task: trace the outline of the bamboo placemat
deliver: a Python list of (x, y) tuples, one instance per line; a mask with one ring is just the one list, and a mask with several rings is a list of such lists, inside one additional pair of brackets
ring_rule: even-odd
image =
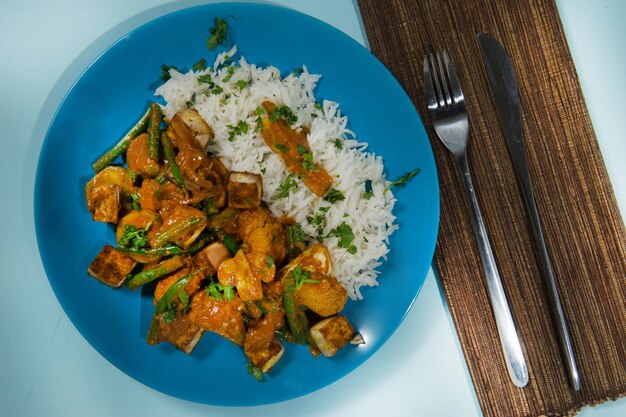
[[(583, 406), (623, 396), (626, 392), (626, 233), (600, 153), (554, 0), (513, 1), (499, 0), (444, 1), (440, 0), (358, 0), (372, 52), (393, 72), (414, 102), (429, 132), (439, 171), (441, 190), (441, 226), (434, 259), (484, 416), (571, 416)], [(475, 183), (504, 284), (519, 331), (529, 367), (530, 383), (525, 389), (516, 388), (508, 378), (487, 296), (482, 270), (454, 161), (436, 138), (426, 110), (423, 88), (422, 60), (426, 51), (448, 50), (458, 72), (467, 103), (471, 126), (469, 157)], [(498, 119), (475, 34), (488, 31), (506, 47), (515, 67), (522, 103), (528, 161), (538, 205), (559, 288), (573, 338), (583, 389), (577, 393), (569, 389), (547, 306), (529, 224)]]

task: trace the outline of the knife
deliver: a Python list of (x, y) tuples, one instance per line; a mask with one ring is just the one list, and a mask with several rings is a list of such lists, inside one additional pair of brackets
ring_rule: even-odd
[(485, 66), (493, 93), (499, 119), (522, 193), (526, 208), (529, 214), (532, 231), (538, 253), (541, 269), (541, 273), (547, 288), (547, 298), (556, 327), (557, 335), (567, 374), (571, 387), (576, 391), (580, 390), (580, 378), (574, 354), (573, 345), (568, 326), (556, 284), (553, 270), (543, 234), (540, 220), (532, 189), (532, 185), (527, 164), (521, 120), (520, 100), (512, 64), (508, 55), (500, 43), (487, 33), (479, 33), (477, 36)]

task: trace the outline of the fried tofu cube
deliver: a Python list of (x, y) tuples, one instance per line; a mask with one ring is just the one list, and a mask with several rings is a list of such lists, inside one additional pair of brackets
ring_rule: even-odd
[(203, 335), (205, 330), (193, 324), (185, 314), (178, 314), (175, 320), (171, 321), (165, 320), (165, 314), (154, 315), (153, 319), (148, 337), (148, 344), (155, 345), (162, 342), (168, 342), (180, 350), (188, 354), (192, 352)]
[(88, 208), (92, 215), (94, 221), (102, 222), (117, 223), (118, 219), (118, 215), (121, 207), (120, 197), (121, 189), (118, 185), (104, 185), (92, 188), (87, 200)]
[(242, 172), (231, 172), (227, 188), (228, 194), (228, 204), (230, 208), (247, 209), (252, 209), (260, 206), (263, 191), (262, 190), (262, 180), (260, 175)]
[(310, 333), (313, 340), (322, 354), (327, 357), (331, 357), (351, 340), (355, 334), (355, 330), (345, 316), (338, 315), (322, 320), (310, 328)]
[(120, 287), (123, 283), (127, 276), (133, 269), (136, 266), (137, 262), (131, 258), (123, 254), (112, 246), (107, 244), (104, 247), (92, 262), (87, 271), (89, 275), (97, 279), (103, 283), (112, 287)]
[(254, 366), (258, 368), (264, 373), (268, 373), (280, 359), (284, 352), (284, 348), (282, 344), (274, 339), (273, 339), (267, 348), (253, 351), (244, 351), (247, 357)]

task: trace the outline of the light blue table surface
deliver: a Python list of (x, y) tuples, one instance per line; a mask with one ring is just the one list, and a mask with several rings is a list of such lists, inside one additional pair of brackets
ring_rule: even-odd
[[(38, 254), (33, 221), (33, 192), (36, 163), (46, 129), (64, 95), (78, 75), (107, 46), (128, 31), (162, 14), (201, 2), (189, 1), (169, 3), (164, 1), (94, 0), (12, 1), (2, 0), (0, 18), (0, 144), (1, 193), (0, 204), (0, 277), (0, 416), (7, 416), (235, 416), (244, 415), (267, 416), (477, 416), (481, 414), (454, 329), (432, 271), (407, 318), (387, 344), (360, 368), (328, 387), (298, 399), (274, 405), (242, 409), (207, 406), (179, 400), (147, 388), (108, 363), (79, 334), (63, 312), (48, 283)], [(626, 161), (624, 119), (626, 115), (624, 69), (626, 62), (626, 1), (559, 0), (558, 6), (601, 148), (622, 213), (626, 212)], [(328, 22), (360, 42), (365, 43), (359, 12), (352, 0), (277, 0), (281, 3)], [(626, 399), (581, 411), (580, 417), (626, 416)]]

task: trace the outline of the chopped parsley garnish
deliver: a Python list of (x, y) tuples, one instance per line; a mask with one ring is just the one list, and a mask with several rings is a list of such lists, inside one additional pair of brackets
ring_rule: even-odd
[(212, 93), (217, 95), (222, 93), (223, 92), (223, 88), (220, 86), (215, 86), (215, 88), (213, 88)]
[(284, 153), (285, 151), (286, 153), (288, 149), (287, 146), (284, 145), (279, 143), (276, 143), (275, 146), (278, 150)]
[(297, 74), (301, 74), (303, 73), (303, 69), (298, 67), (294, 67), (296, 68), (293, 68), (293, 72)]
[(240, 91), (248, 85), (247, 81), (243, 80), (238, 80), (236, 84), (236, 86)]
[(321, 103), (317, 103), (317, 101), (314, 105), (315, 108), (319, 110), (322, 110), (323, 108), (322, 104)]
[(170, 69), (174, 69), (178, 71), (180, 70), (175, 66), (171, 66), (166, 64), (162, 64), (164, 65), (161, 65), (162, 72), (160, 78), (164, 81), (168, 81), (171, 77), (170, 73), (169, 72)]
[(383, 193), (383, 195), (393, 187), (398, 187), (402, 188), (407, 186), (405, 185), (420, 172), (420, 168), (416, 168), (416, 169), (405, 174), (399, 178), (388, 185), (385, 189)]
[(292, 224), (294, 225), (289, 225), (285, 227), (286, 234), (288, 247), (295, 247), (297, 243), (304, 243), (308, 236), (303, 230), (301, 225), (297, 223)]
[(338, 246), (347, 249), (348, 253), (355, 254), (357, 250), (356, 246), (352, 245), (352, 243), (355, 238), (354, 234), (351, 227), (344, 221), (336, 228), (332, 229), (326, 237), (334, 236), (339, 238)]
[(205, 70), (206, 68), (207, 63), (206, 59), (203, 58), (201, 59), (195, 63), (193, 65), (194, 70), (199, 71)]
[(238, 68), (240, 67), (236, 65), (232, 65), (228, 67), (227, 72), (227, 76), (223, 78), (223, 82), (229, 82), (233, 75), (236, 68)]
[(320, 208), (320, 212), (315, 214), (315, 216), (310, 220), (310, 224), (315, 228), (316, 232), (316, 239), (321, 242), (323, 238), (323, 232), (326, 225), (326, 220), (325, 216), (321, 210)]
[(367, 200), (370, 200), (373, 195), (373, 191), (368, 191), (363, 194), (363, 198)]
[(221, 284), (217, 282), (212, 282), (205, 288), (205, 292), (213, 298), (220, 301), (225, 301), (223, 300), (232, 301), (234, 298), (234, 286), (226, 286)]
[(126, 225), (123, 234), (118, 243), (119, 247), (130, 248), (136, 250), (146, 247), (148, 243), (148, 239), (146, 235), (149, 228), (150, 224), (145, 228), (138, 228), (134, 226), (130, 225)]
[(209, 31), (211, 35), (207, 40), (207, 46), (212, 52), (216, 47), (224, 42), (226, 38), (226, 34), (228, 25), (223, 19), (219, 18), (215, 18), (215, 26), (210, 29)]
[(278, 187), (277, 191), (273, 197), (275, 199), (280, 199), (286, 197), (289, 193), (290, 190), (297, 187), (297, 182), (293, 173), (290, 173), (285, 179), (285, 181)]
[(266, 266), (269, 270), (274, 264), (274, 258), (271, 256), (269, 254), (267, 257)]
[(247, 123), (243, 120), (242, 120), (237, 123), (237, 125), (227, 125), (229, 132), (228, 141), (232, 142), (235, 138), (237, 136), (239, 136), (248, 132), (249, 127)]
[(258, 116), (257, 117), (255, 121), (256, 123), (255, 133), (260, 131), (262, 128), (263, 127), (261, 115), (266, 111), (260, 106), (256, 108), (254, 113)]
[(326, 207), (321, 207), (320, 206), (319, 211), (325, 213), (329, 211), (330, 210), (330, 206), (324, 206)]
[(301, 165), (304, 169), (315, 172), (319, 170), (319, 169), (313, 162), (313, 157), (312, 153), (305, 153), (302, 159)]
[(207, 73), (208, 74), (200, 75), (197, 79), (198, 83), (203, 83), (210, 84), (208, 85), (212, 88), (214, 85), (214, 84), (212, 80), (211, 74)]
[(297, 145), (297, 150), (300, 155), (304, 155), (304, 154), (308, 153), (308, 149), (304, 146), (300, 144)]
[(247, 367), (248, 373), (254, 377), (257, 381), (259, 381), (263, 380), (263, 372), (251, 362), (248, 362)]
[(343, 144), (341, 140), (342, 139), (336, 138), (331, 140), (333, 141), (332, 142), (335, 147), (340, 150), (343, 149)]
[(301, 289), (304, 283), (320, 283), (320, 280), (315, 279), (311, 279), (311, 274), (307, 271), (303, 271), (299, 265), (296, 265), (291, 271), (295, 281), (295, 285), (297, 290)]
[(140, 195), (137, 193), (132, 193), (131, 195), (132, 201), (131, 205), (132, 205), (133, 210), (141, 210), (141, 206), (139, 201), (138, 200), (140, 199)]
[(279, 107), (269, 115), (270, 121), (275, 122), (282, 118), (283, 118), (288, 125), (292, 125), (299, 119), (292, 111), (288, 106), (284, 106)]
[(167, 324), (173, 322), (176, 318), (176, 310), (173, 308), (171, 308), (164, 313), (163, 318), (163, 322)]
[(330, 203), (334, 203), (338, 201), (341, 201), (345, 199), (345, 195), (340, 191), (334, 188), (331, 188), (326, 194), (323, 198), (325, 202), (326, 201)]

